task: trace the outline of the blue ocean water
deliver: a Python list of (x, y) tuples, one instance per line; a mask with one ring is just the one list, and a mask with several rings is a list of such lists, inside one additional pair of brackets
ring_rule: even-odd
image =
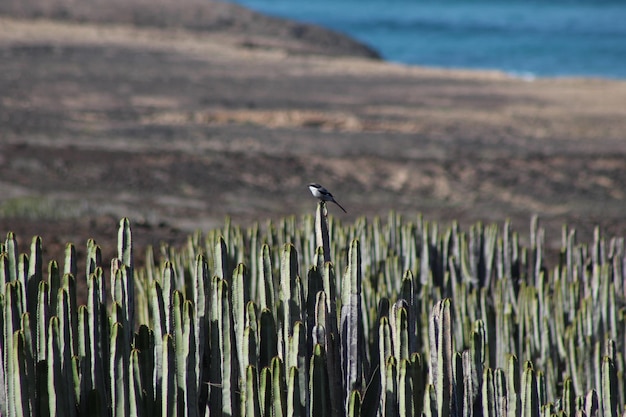
[(522, 76), (588, 76), (626, 79), (626, 1), (622, 0), (316, 0), (236, 0), (240, 4), (264, 13), (316, 24), (347, 34), (373, 47), (387, 60), (402, 63), (449, 68), (495, 69)]

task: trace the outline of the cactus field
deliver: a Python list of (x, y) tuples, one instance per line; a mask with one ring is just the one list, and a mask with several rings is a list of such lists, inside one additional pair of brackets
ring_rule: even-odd
[[(104, 266), (100, 248), (94, 240), (87, 241), (85, 270), (77, 270), (77, 247), (68, 243), (63, 261), (43, 263), (41, 238), (33, 236), (28, 251), (19, 237), (10, 232), (0, 248), (1, 349), (2, 353), (0, 413), (4, 416), (462, 416), (626, 416), (625, 358), (626, 354), (626, 282), (624, 239), (603, 237), (597, 229), (592, 242), (579, 242), (574, 228), (563, 227), (560, 256), (551, 264), (545, 256), (545, 233), (536, 218), (532, 219), (530, 244), (524, 246), (508, 221), (501, 225), (475, 224), (465, 231), (455, 224), (444, 228), (419, 216), (408, 218), (391, 212), (387, 218), (360, 219), (349, 225), (327, 217), (325, 203), (319, 203), (315, 217), (288, 218), (244, 229), (227, 221), (222, 227), (191, 235), (182, 247), (163, 246), (147, 250), (145, 266), (134, 266), (132, 225), (127, 218), (119, 222), (117, 257)], [(85, 301), (78, 302), (78, 287), (87, 287)]]

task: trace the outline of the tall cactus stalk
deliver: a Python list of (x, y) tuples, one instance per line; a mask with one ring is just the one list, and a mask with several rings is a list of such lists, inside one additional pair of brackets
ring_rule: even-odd
[(309, 394), (311, 397), (309, 404), (309, 416), (317, 416), (324, 417), (333, 415), (331, 411), (330, 390), (331, 388), (328, 380), (324, 349), (320, 344), (314, 346), (313, 354), (311, 358), (309, 376)]
[(326, 204), (324, 201), (320, 201), (317, 206), (315, 222), (316, 224), (315, 231), (316, 229), (316, 247), (321, 247), (323, 250), (324, 258), (324, 262), (331, 262), (330, 240), (329, 235)]
[(349, 394), (352, 390), (361, 388), (363, 365), (363, 339), (361, 297), (361, 257), (359, 241), (355, 240), (350, 244), (349, 259), (349, 264), (344, 277), (342, 291), (341, 330), (342, 344), (341, 348), (342, 354), (342, 365), (344, 381), (345, 402), (346, 412), (349, 404)]
[(436, 394), (436, 399), (437, 415), (441, 417), (451, 416), (451, 410), (453, 387), (453, 356), (452, 333), (451, 308), (451, 302), (448, 298), (439, 302), (433, 307), (430, 325), (430, 336), (431, 378)]

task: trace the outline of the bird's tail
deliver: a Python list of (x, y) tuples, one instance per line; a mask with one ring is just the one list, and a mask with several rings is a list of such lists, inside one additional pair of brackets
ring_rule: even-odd
[(345, 213), (347, 214), (347, 212), (337, 201), (333, 199), (332, 201)]

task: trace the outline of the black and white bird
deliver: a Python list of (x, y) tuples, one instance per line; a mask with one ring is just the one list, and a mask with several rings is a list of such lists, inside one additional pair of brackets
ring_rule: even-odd
[(317, 198), (322, 201), (330, 201), (336, 204), (344, 213), (348, 213), (334, 198), (332, 194), (325, 188), (319, 184), (315, 183), (308, 184), (308, 186), (313, 196)]

